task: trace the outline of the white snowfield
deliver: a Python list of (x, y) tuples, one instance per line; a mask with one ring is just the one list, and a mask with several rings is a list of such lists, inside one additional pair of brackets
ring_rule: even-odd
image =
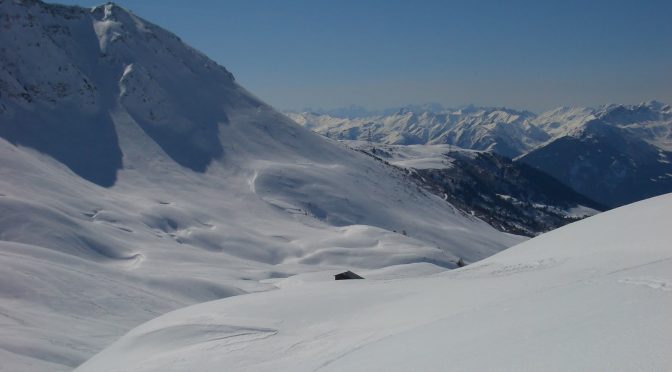
[(426, 272), (455, 267), (458, 258), (475, 262), (525, 240), (521, 237), (500, 233), (482, 221), (459, 212), (448, 203), (412, 182), (406, 173), (304, 129), (239, 87), (227, 70), (186, 45), (174, 35), (111, 3), (91, 9), (50, 5), (36, 1), (0, 0), (0, 203), (0, 371), (65, 371), (76, 367), (134, 327), (167, 312), (193, 304), (246, 293), (276, 289), (266, 280), (323, 270), (361, 270), (416, 263)]
[(350, 140), (340, 140), (348, 147), (362, 151), (371, 151), (374, 147), (377, 156), (398, 167), (409, 169), (442, 169), (451, 168), (454, 158), (450, 155), (458, 153), (463, 156), (475, 157), (483, 151), (464, 149), (451, 145), (444, 144), (430, 145), (392, 145), (375, 143), (369, 143), (364, 141)]
[(385, 279), (381, 274), (365, 280), (332, 281), (332, 271), (277, 281), (278, 290), (229, 298), (177, 310), (136, 328), (76, 370), (80, 372), (143, 371), (481, 371), (672, 371), (670, 348), (672, 341), (672, 193), (607, 212), (547, 233), (477, 263), (437, 275), (417, 267), (419, 278)]

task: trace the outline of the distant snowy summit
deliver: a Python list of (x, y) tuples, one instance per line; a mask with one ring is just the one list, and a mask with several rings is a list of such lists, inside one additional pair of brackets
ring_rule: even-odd
[(538, 126), (551, 135), (551, 139), (522, 155), (517, 159), (548, 173), (583, 194), (608, 206), (619, 206), (666, 193), (672, 192), (672, 107), (652, 101), (635, 105), (608, 105), (595, 110), (579, 109), (562, 109), (535, 119)]
[(342, 140), (360, 140), (374, 143), (407, 145), (416, 144), (448, 144), (467, 149), (490, 151), (527, 163), (553, 176), (579, 192), (607, 206), (616, 206), (672, 191), (672, 106), (655, 101), (650, 101), (635, 105), (607, 105), (597, 108), (575, 107), (562, 107), (537, 115), (528, 111), (488, 107), (482, 108), (471, 106), (459, 109), (403, 109), (391, 114), (349, 118), (311, 113), (286, 113), (289, 117), (308, 128), (331, 138)]
[(312, 113), (287, 113), (289, 117), (308, 128), (334, 139), (347, 140), (361, 140), (379, 143), (408, 145), (413, 144), (449, 144), (469, 149), (482, 150), (493, 150), (510, 157), (517, 156), (537, 143), (547, 139), (543, 132), (528, 123), (534, 117), (534, 113), (500, 108), (476, 108), (471, 106), (455, 110), (439, 110), (413, 106), (400, 109), (391, 114), (360, 117), (352, 119)]
[(626, 126), (635, 133), (655, 145), (667, 150), (672, 150), (672, 136), (668, 130), (672, 119), (672, 107), (654, 100), (636, 105), (607, 105), (598, 108), (578, 107), (561, 107), (537, 115), (529, 111), (516, 110), (503, 107), (478, 107), (471, 105), (456, 109), (447, 109), (437, 104), (425, 105), (414, 105), (380, 112), (370, 111), (360, 107), (356, 110), (340, 109), (285, 113), (292, 119), (312, 130), (335, 139), (360, 140), (389, 144), (449, 144), (464, 148), (478, 150), (491, 150), (509, 157), (517, 157), (547, 142), (564, 136), (577, 135), (590, 120), (602, 120), (615, 126)]

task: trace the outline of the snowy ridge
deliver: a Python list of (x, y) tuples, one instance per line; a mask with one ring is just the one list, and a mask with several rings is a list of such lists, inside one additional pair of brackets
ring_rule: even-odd
[(332, 272), (292, 278), (290, 287), (276, 281), (277, 291), (235, 297), (177, 310), (136, 328), (76, 370), (81, 371), (170, 371), (223, 369), (253, 371), (365, 371), (452, 370), (557, 371), (633, 370), (666, 371), (672, 367), (667, 351), (672, 340), (672, 325), (668, 309), (672, 306), (672, 234), (668, 226), (672, 209), (672, 193), (597, 215), (530, 240), (480, 262), (450, 272), (434, 274), (417, 267), (418, 278), (384, 278), (339, 282), (330, 281)]
[(61, 371), (76, 367), (131, 328), (168, 311), (196, 303), (276, 288), (268, 280), (327, 269), (374, 269), (411, 263), (430, 265), (436, 269), (454, 268), (459, 258), (472, 263), (525, 239), (499, 232), (477, 218), (460, 213), (445, 200), (422, 189), (408, 174), (304, 129), (247, 92), (235, 82), (231, 73), (162, 29), (113, 4), (88, 9), (50, 5), (35, 1), (0, 0), (0, 43), (0, 236), (0, 321), (3, 331), (0, 343), (0, 371)]
[(387, 114), (356, 117), (338, 117), (327, 114), (287, 112), (288, 116), (305, 127), (334, 139), (349, 140), (371, 140), (376, 143), (409, 145), (414, 144), (448, 144), (473, 150), (491, 150), (512, 158), (526, 153), (549, 142), (562, 137), (579, 135), (587, 122), (597, 119), (622, 128), (660, 148), (669, 151), (672, 140), (672, 108), (655, 100), (634, 105), (606, 105), (598, 108), (578, 107), (561, 107), (536, 115), (528, 111), (520, 111), (504, 108), (470, 106), (459, 109), (434, 109), (414, 107)]
[(472, 106), (456, 110), (401, 110), (394, 114), (370, 116), (359, 118), (335, 118), (325, 114), (301, 113), (287, 113), (289, 117), (308, 128), (331, 138), (343, 140), (360, 140), (383, 144), (446, 144), (468, 149), (489, 151), (519, 160), (549, 174), (578, 192), (606, 206), (615, 207), (672, 191), (672, 167), (672, 107), (655, 100), (634, 105), (606, 105), (598, 108), (562, 107), (538, 115), (525, 111), (519, 111), (502, 108), (477, 108)]
[(447, 110), (439, 112), (429, 111), (413, 111), (409, 109), (403, 109), (393, 114), (351, 119), (308, 113), (286, 113), (289, 117), (308, 128), (331, 138), (343, 140), (369, 140), (380, 143), (409, 145), (414, 144), (451, 144), (459, 147), (478, 150), (492, 150), (511, 157), (521, 154), (547, 138), (544, 133), (528, 122), (534, 117), (533, 113), (502, 108), (485, 108), (467, 107), (459, 110)]
[[(572, 116), (565, 126), (557, 127), (558, 132), (553, 139), (520, 157), (519, 160), (548, 173), (583, 194), (611, 208), (672, 191), (672, 179), (667, 175), (672, 173), (670, 143), (672, 136), (672, 109), (667, 105), (653, 101), (636, 105), (609, 105), (588, 114), (584, 111)], [(562, 111), (557, 119), (551, 119), (552, 115), (543, 118), (546, 128), (554, 127), (558, 121), (568, 117)]]
[(579, 107), (562, 107), (542, 114), (534, 118), (531, 122), (550, 135), (551, 139), (556, 139), (567, 136), (579, 137), (590, 122), (597, 120), (622, 129), (634, 137), (639, 138), (662, 150), (670, 151), (672, 142), (672, 107), (656, 101), (650, 101), (634, 105), (620, 105), (612, 104), (603, 106), (596, 109)]

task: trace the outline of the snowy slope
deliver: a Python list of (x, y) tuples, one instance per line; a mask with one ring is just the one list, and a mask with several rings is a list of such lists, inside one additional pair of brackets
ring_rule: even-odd
[(491, 152), (461, 149), (451, 145), (389, 145), (347, 140), (341, 143), (363, 152), (382, 161), (408, 170), (409, 174), (428, 189), (460, 209), (474, 215), (500, 230), (526, 236), (535, 236), (608, 209), (571, 189), (547, 174), (527, 165)]
[(668, 346), (672, 343), (672, 250), (669, 223), (672, 218), (672, 193), (597, 215), (530, 240), (473, 265), (444, 273), (432, 274), (416, 268), (421, 277), (396, 279), (383, 278), (334, 282), (330, 272), (276, 281), (279, 290), (235, 297), (182, 309), (160, 317), (134, 329), (76, 371), (182, 371), (186, 370), (303, 371), (407, 371), (486, 370), (509, 371), (669, 371), (672, 367)]
[(454, 157), (476, 158), (482, 151), (463, 149), (455, 146), (447, 145), (390, 145), (371, 143), (364, 141), (358, 141), (344, 140), (340, 142), (351, 148), (361, 151), (365, 151), (374, 155), (398, 167), (409, 169), (444, 169), (453, 167)]
[(471, 263), (524, 240), (520, 237), (500, 233), (482, 221), (459, 213), (446, 201), (421, 189), (407, 174), (300, 127), (238, 86), (231, 73), (185, 44), (174, 35), (113, 4), (87, 9), (43, 4), (38, 1), (0, 0), (0, 211), (0, 371), (59, 371), (74, 368), (131, 328), (168, 311), (196, 303), (275, 288), (264, 280), (319, 270), (374, 269), (411, 262), (452, 269), (459, 257)]

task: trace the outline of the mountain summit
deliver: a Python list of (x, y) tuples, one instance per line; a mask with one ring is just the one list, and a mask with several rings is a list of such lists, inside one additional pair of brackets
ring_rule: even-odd
[[(247, 100), (254, 105), (262, 105), (239, 89), (230, 73), (200, 53), (184, 44), (174, 35), (137, 17), (128, 11), (111, 3), (88, 10), (33, 2), (3, 1), (0, 5), (4, 17), (0, 21), (3, 30), (0, 41), (4, 47), (0, 57), (2, 64), (0, 75), (1, 114), (5, 123), (0, 129), (0, 135), (12, 143), (27, 146), (52, 156), (86, 179), (103, 186), (114, 185), (117, 171), (122, 168), (122, 155), (114, 125), (113, 114), (127, 113), (175, 162), (199, 172), (204, 171), (211, 161), (224, 153), (218, 138), (218, 121), (227, 122), (226, 111), (239, 100)], [(58, 122), (52, 126), (44, 123)]]

